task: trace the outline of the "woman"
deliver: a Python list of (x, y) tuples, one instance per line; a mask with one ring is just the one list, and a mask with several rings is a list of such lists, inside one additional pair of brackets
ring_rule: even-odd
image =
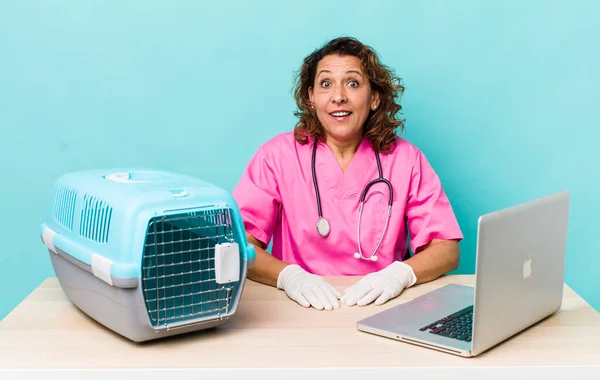
[[(255, 263), (248, 273), (250, 279), (283, 289), (289, 297), (303, 306), (329, 310), (339, 307), (339, 300), (347, 305), (383, 304), (412, 285), (433, 280), (457, 267), (459, 262), (459, 242), (463, 236), (438, 177), (421, 151), (395, 134), (404, 122), (395, 118), (401, 107), (395, 99), (404, 89), (390, 70), (381, 64), (375, 51), (352, 38), (337, 38), (312, 53), (303, 62), (295, 88), (298, 122), (293, 131), (279, 135), (262, 145), (251, 160), (233, 194), (240, 208), (249, 242), (255, 245), (257, 253)], [(323, 279), (325, 275), (349, 275), (364, 276), (342, 295)], [(407, 232), (414, 256), (408, 254)], [(272, 237), (272, 255), (265, 251)], [(365, 188), (364, 205), (359, 209)], [(383, 178), (370, 186), (371, 180)]]

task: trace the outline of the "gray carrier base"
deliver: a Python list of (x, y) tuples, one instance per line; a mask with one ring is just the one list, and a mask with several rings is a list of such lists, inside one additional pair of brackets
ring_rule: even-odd
[[(103, 325), (126, 337), (135, 342), (140, 342), (219, 326), (228, 322), (237, 307), (239, 297), (232, 299), (233, 304), (229, 312), (214, 319), (195, 322), (181, 323), (172, 326), (157, 328), (151, 326), (144, 299), (140, 279), (123, 279), (113, 278), (113, 287), (92, 274), (91, 268), (59, 250), (55, 253), (49, 250), (51, 261), (62, 288), (70, 300), (74, 304), (85, 313)], [(239, 288), (240, 295), (243, 289)], [(247, 268), (243, 269), (244, 274)]]

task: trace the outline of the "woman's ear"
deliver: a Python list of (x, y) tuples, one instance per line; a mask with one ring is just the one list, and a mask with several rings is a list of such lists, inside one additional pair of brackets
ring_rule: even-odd
[(312, 87), (308, 87), (308, 89), (309, 99), (311, 104), (311, 108), (314, 108), (314, 102), (313, 89)]
[(371, 106), (371, 110), (375, 111), (379, 106), (380, 102), (380, 97), (378, 92), (376, 90), (373, 94)]

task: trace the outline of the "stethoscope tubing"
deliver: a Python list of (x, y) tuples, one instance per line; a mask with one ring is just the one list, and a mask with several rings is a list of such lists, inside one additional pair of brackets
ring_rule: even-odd
[[(359, 206), (358, 222), (357, 225), (358, 251), (354, 256), (365, 260), (375, 261), (377, 260), (376, 254), (382, 242), (388, 227), (393, 203), (393, 185), (386, 179), (383, 176), (379, 153), (375, 150), (375, 154), (379, 177), (369, 182), (362, 191)], [(360, 238), (360, 228), (362, 216), (362, 212), (366, 197), (370, 188), (377, 183), (385, 183), (387, 186), (389, 191), (388, 202), (388, 209), (383, 232), (373, 253), (370, 257), (365, 257), (362, 253)], [(312, 152), (311, 167), (313, 183), (315, 190), (317, 205), (319, 219), (317, 223), (317, 229), (320, 235), (324, 237), (329, 233), (329, 222), (323, 217), (319, 189), (317, 181), (315, 165), (317, 145), (317, 140), (315, 139)], [(323, 234), (319, 227), (321, 221), (325, 222), (327, 226), (327, 232)]]
[(315, 138), (314, 147), (313, 145), (311, 164), (313, 183), (315, 189), (318, 212), (319, 219), (320, 218), (322, 218), (322, 212), (320, 196), (318, 185), (316, 177), (315, 163), (317, 146), (317, 141)]

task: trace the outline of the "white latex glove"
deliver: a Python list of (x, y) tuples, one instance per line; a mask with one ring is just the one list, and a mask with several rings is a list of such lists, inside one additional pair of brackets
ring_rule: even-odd
[(405, 289), (415, 284), (417, 279), (412, 268), (408, 264), (398, 261), (396, 261), (385, 268), (377, 272), (371, 273), (365, 276), (355, 284), (345, 290), (340, 302), (350, 306), (356, 305), (361, 306), (366, 305), (374, 301), (376, 305), (380, 305), (397, 296)]
[(279, 274), (276, 288), (284, 290), (288, 297), (305, 307), (313, 307), (319, 310), (325, 309), (328, 310), (339, 307), (338, 299), (341, 298), (339, 292), (335, 289), (320, 276), (309, 273), (296, 264), (291, 264), (284, 268)]

